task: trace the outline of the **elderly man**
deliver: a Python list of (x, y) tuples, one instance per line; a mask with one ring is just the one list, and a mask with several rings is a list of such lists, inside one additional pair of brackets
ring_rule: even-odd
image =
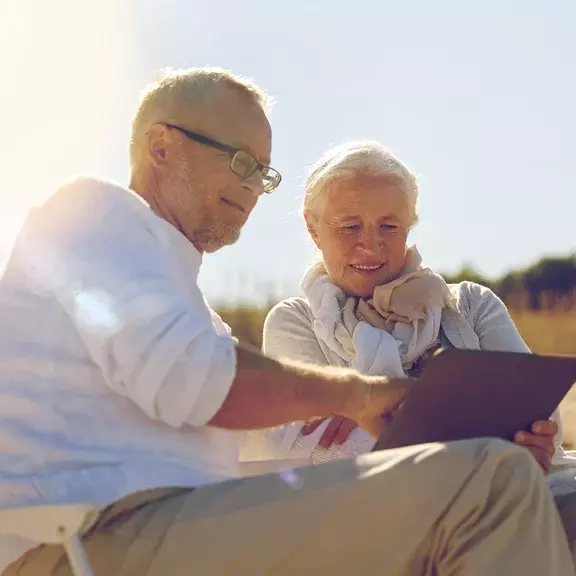
[[(260, 195), (277, 187), (281, 176), (270, 167), (271, 137), (264, 94), (251, 83), (218, 69), (195, 69), (167, 75), (145, 92), (133, 123), (130, 190), (91, 178), (70, 183), (30, 214), (17, 241), (0, 286), (2, 329), (0, 349), (0, 504), (5, 506), (88, 501), (102, 508), (99, 517), (84, 535), (84, 543), (97, 576), (220, 574), (417, 574), (574, 575), (564, 533), (540, 472), (528, 452), (495, 439), (422, 446), (273, 475), (240, 479), (235, 438), (239, 430), (260, 428), (335, 414), (344, 414), (377, 435), (383, 414), (392, 412), (402, 400), (408, 383), (362, 376), (352, 371), (275, 362), (236, 344), (225, 325), (207, 305), (196, 283), (202, 256), (235, 241)], [(70, 575), (62, 548), (0, 536), (1, 567), (6, 575)]]

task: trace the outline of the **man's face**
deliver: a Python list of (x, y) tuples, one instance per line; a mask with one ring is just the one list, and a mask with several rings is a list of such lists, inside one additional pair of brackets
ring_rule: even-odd
[[(159, 185), (168, 212), (167, 216), (193, 243), (200, 252), (213, 252), (224, 246), (235, 242), (263, 190), (261, 172), (257, 171), (246, 180), (230, 170), (231, 157), (229, 153), (189, 139), (177, 129), (167, 128), (166, 164), (162, 166)], [(182, 127), (227, 145), (249, 152), (264, 165), (270, 165), (271, 145), (271, 128), (262, 108), (243, 94), (235, 90), (226, 89), (200, 109), (191, 110), (177, 124)]]

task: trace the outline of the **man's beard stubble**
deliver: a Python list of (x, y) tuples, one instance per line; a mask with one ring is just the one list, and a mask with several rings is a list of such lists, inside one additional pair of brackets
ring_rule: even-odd
[[(180, 201), (178, 203), (182, 212), (182, 222), (188, 238), (200, 252), (212, 253), (225, 246), (233, 244), (239, 239), (241, 227), (226, 224), (218, 214), (216, 208), (219, 204), (214, 201), (213, 195), (200, 185), (194, 184), (186, 165), (181, 165), (180, 169), (174, 173), (169, 184), (176, 194)], [(195, 197), (199, 200), (191, 206), (190, 199)]]
[(194, 242), (198, 249), (208, 253), (212, 253), (228, 245), (234, 244), (240, 238), (240, 228), (235, 228), (222, 223), (212, 222), (213, 223), (205, 222), (204, 225), (199, 226), (196, 232)]

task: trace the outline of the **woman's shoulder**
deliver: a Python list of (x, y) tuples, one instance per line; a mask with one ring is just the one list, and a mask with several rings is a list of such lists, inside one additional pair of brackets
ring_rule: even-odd
[(459, 311), (470, 317), (474, 315), (481, 307), (488, 305), (502, 305), (501, 301), (491, 288), (475, 282), (467, 281), (463, 281), (458, 283), (452, 283), (448, 284), (449, 289)]
[(464, 281), (456, 283), (449, 283), (448, 286), (453, 296), (458, 298), (470, 300), (478, 299), (489, 298), (495, 295), (493, 291), (490, 287), (471, 281)]
[(307, 300), (301, 297), (291, 297), (283, 300), (279, 302), (269, 311), (265, 320), (265, 329), (275, 328), (279, 326), (288, 324), (293, 325), (295, 324), (312, 326), (313, 318), (312, 312)]
[(264, 323), (263, 336), (263, 351), (274, 357), (286, 357), (315, 364), (326, 364), (327, 361), (320, 347), (313, 328), (313, 316), (308, 302), (303, 298), (289, 298), (278, 303), (269, 312)]

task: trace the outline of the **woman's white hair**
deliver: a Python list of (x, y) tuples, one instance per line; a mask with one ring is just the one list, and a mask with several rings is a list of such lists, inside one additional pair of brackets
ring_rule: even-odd
[(400, 189), (405, 193), (410, 206), (411, 216), (410, 226), (414, 226), (418, 219), (418, 188), (415, 176), (387, 149), (378, 142), (370, 141), (347, 142), (326, 151), (311, 169), (305, 183), (305, 191), (303, 207), (304, 213), (319, 219), (331, 183), (351, 178), (358, 174), (365, 174), (377, 176), (389, 177), (392, 182), (397, 183)]
[(218, 91), (226, 88), (236, 90), (242, 93), (259, 105), (267, 113), (273, 103), (267, 94), (249, 79), (235, 75), (225, 69), (210, 67), (201, 67), (178, 70), (173, 70), (164, 71), (157, 80), (148, 85), (141, 93), (139, 105), (132, 124), (132, 132), (130, 142), (130, 162), (133, 169), (137, 165), (146, 134), (150, 127), (156, 122), (168, 122), (177, 123), (186, 117), (186, 108), (190, 106), (200, 106), (215, 95)]

